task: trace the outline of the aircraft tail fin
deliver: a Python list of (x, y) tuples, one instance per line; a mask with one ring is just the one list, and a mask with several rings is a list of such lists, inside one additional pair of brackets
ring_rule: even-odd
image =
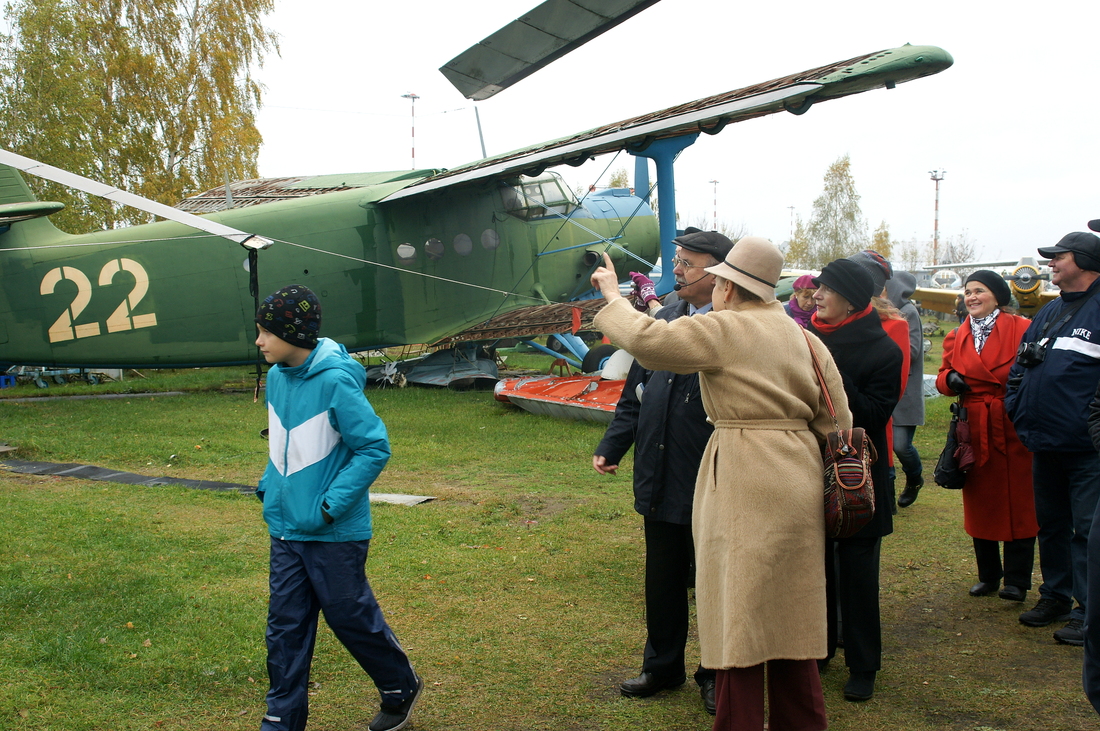
[(24, 245), (31, 240), (49, 239), (55, 240), (66, 235), (54, 226), (46, 217), (64, 208), (64, 204), (56, 202), (39, 201), (26, 182), (19, 170), (7, 165), (0, 164), (0, 248), (7, 248)]
[(37, 199), (18, 170), (9, 166), (0, 164), (0, 204), (36, 201)]

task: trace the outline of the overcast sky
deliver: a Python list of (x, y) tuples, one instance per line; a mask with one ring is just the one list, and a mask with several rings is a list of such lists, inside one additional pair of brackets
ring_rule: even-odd
[[(1013, 7), (1002, 3), (929, 0), (918, 4), (855, 0), (834, 7), (815, 2), (729, 3), (718, 0), (665, 0), (478, 106), (488, 154), (492, 155), (666, 107), (906, 43), (941, 46), (954, 56), (955, 66), (935, 76), (818, 105), (804, 115), (779, 114), (733, 125), (714, 137), (702, 136), (676, 163), (676, 184), (681, 224), (713, 220), (715, 187), (719, 221), (780, 243), (789, 238), (792, 213), (808, 220), (828, 165), (847, 153), (870, 231), (885, 220), (893, 239), (931, 241), (934, 216), (933, 169), (946, 171), (940, 190), (940, 238), (966, 235), (983, 258), (1019, 258), (1100, 217), (1100, 109), (1098, 45), (1100, 2), (1058, 1)], [(281, 35), (281, 57), (270, 57), (258, 74), (267, 88), (258, 124), (265, 141), (259, 160), (261, 176), (400, 170), (411, 168), (411, 103), (400, 95), (416, 93), (416, 167), (452, 167), (481, 157), (473, 106), (437, 70), (444, 63), (539, 3), (535, 0), (481, 0), (386, 3), (355, 0), (279, 1), (267, 24)], [(625, 166), (633, 176), (633, 159), (605, 156), (580, 168), (559, 168), (572, 186), (605, 183), (612, 171)]]

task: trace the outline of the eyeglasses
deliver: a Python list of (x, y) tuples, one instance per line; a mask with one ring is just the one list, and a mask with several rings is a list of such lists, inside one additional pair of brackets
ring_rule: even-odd
[(671, 260), (674, 267), (678, 266), (684, 269), (705, 268), (710, 265), (694, 265), (679, 257), (675, 257)]

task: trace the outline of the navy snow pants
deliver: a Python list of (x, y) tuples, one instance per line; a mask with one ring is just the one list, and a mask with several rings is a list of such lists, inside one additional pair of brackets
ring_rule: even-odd
[(384, 703), (397, 706), (413, 694), (417, 686), (416, 676), (406, 654), (385, 620), (365, 575), (365, 566), (370, 540), (352, 542), (286, 541), (272, 538), (270, 557), (270, 596), (268, 626), (266, 635), (270, 689), (266, 697), (267, 709), (260, 731), (303, 731), (308, 717), (308, 684), (320, 610), (335, 635), (378, 687)]

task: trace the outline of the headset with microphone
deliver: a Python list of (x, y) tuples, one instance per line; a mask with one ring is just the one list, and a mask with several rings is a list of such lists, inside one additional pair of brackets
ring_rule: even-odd
[(701, 281), (707, 277), (710, 273), (706, 273), (701, 277), (694, 281), (682, 284), (678, 283), (674, 285), (673, 290), (677, 292), (681, 291), (682, 289), (693, 285)]

